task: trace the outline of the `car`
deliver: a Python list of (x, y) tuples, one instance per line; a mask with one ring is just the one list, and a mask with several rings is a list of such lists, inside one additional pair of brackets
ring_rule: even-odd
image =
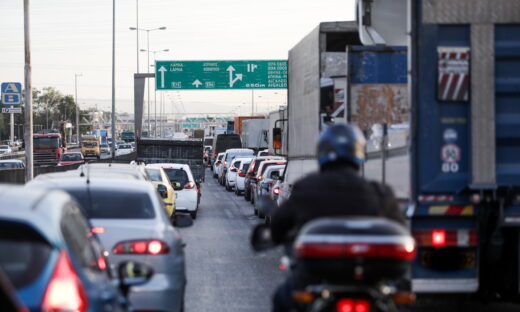
[(224, 153), (219, 153), (216, 158), (216, 160), (213, 164), (213, 176), (214, 178), (218, 178), (219, 174), (219, 170), (220, 171), (222, 167), (221, 168), (222, 163), (222, 159), (225, 153), (223, 152)]
[(245, 183), (246, 173), (248, 169), (253, 158), (247, 158), (247, 160), (242, 160), (238, 169), (237, 173), (235, 186), (234, 191), (235, 191), (235, 195), (239, 196), (245, 189)]
[(0, 145), (0, 154), (8, 154), (13, 152), (10, 146), (8, 145)]
[[(0, 191), (0, 249), (4, 252), (0, 253), (0, 266), (14, 286), (21, 301), (31, 311), (126, 311), (129, 305), (122, 292), (114, 284), (112, 273), (103, 248), (97, 236), (92, 233), (90, 225), (76, 201), (65, 192), (43, 188), (9, 187), (4, 186)], [(125, 266), (127, 262), (122, 260), (121, 266)]]
[(198, 208), (200, 201), (200, 189), (195, 181), (189, 165), (185, 164), (164, 163), (152, 164), (149, 166), (157, 166), (163, 169), (172, 183), (178, 183), (174, 189), (177, 196), (175, 212), (178, 213), (189, 213), (193, 219), (197, 219)]
[(133, 147), (129, 144), (123, 143), (125, 144), (120, 144), (117, 146), (116, 155), (117, 156), (128, 154), (132, 153), (133, 151)]
[(131, 289), (129, 293), (129, 299), (134, 310), (147, 311), (161, 311), (178, 312), (183, 311), (183, 306), (186, 283), (185, 261), (183, 248), (184, 244), (177, 229), (173, 227), (154, 186), (147, 181), (124, 179), (110, 179), (99, 177), (77, 177), (28, 182), (26, 188), (46, 190), (58, 189), (65, 191), (75, 198), (82, 208), (92, 227), (91, 232), (96, 233), (105, 249), (108, 250), (108, 260), (116, 267), (127, 261), (141, 262), (153, 268), (154, 274), (146, 284)]
[(25, 168), (25, 165), (23, 161), (18, 159), (10, 159), (8, 160), (0, 160), (0, 170), (18, 169), (22, 169)]
[(258, 156), (253, 158), (248, 169), (247, 170), (245, 179), (244, 184), (244, 198), (247, 202), (251, 200), (251, 187), (252, 179), (256, 176), (256, 172), (260, 163), (263, 161), (268, 160), (283, 160), (286, 158), (279, 156)]
[(81, 152), (66, 152), (62, 154), (58, 163), (58, 166), (72, 165), (77, 164), (81, 164), (85, 162), (84, 158)]
[[(260, 183), (262, 183), (265, 176), (264, 174), (266, 170), (269, 166), (281, 165), (285, 165), (287, 162), (284, 160), (265, 160), (258, 163), (258, 169), (255, 175), (255, 176), (250, 179), (250, 184), (251, 202), (254, 206), (255, 204), (255, 200), (259, 194)], [(255, 209), (255, 213), (257, 212)]]
[(92, 163), (90, 164), (85, 164), (78, 167), (77, 171), (81, 174), (87, 175), (102, 176), (108, 176), (112, 174), (124, 175), (128, 175), (134, 179), (141, 180), (150, 181), (150, 177), (146, 171), (144, 166), (135, 164), (104, 163)]
[(259, 208), (259, 203), (258, 199), (262, 198), (264, 200), (271, 201), (270, 193), (275, 181), (279, 180), (285, 169), (285, 164), (281, 165), (272, 165), (267, 167), (262, 175), (264, 177), (256, 183), (254, 198), (254, 213), (260, 215), (258, 216), (263, 217), (264, 215)]
[(222, 168), (219, 172), (219, 176), (218, 177), (219, 181), (222, 186), (225, 186), (225, 179), (228, 168), (234, 158), (241, 157), (249, 157), (247, 156), (253, 157), (254, 155), (254, 150), (250, 149), (236, 148), (232, 148), (234, 149), (227, 149), (222, 159), (222, 165), (221, 163)]
[(110, 154), (111, 154), (111, 150), (110, 146), (106, 143), (102, 144), (101, 145), (101, 153)]
[(251, 157), (237, 157), (232, 160), (229, 169), (226, 173), (225, 178), (225, 186), (227, 191), (233, 191), (236, 187), (236, 183), (238, 175), (238, 169), (242, 162), (243, 161), (249, 161), (253, 158)]
[(269, 156), (269, 152), (268, 149), (263, 149), (265, 150), (259, 150), (256, 156)]
[(172, 183), (166, 174), (162, 167), (150, 164), (146, 166), (146, 171), (150, 178), (152, 183), (157, 189), (162, 199), (163, 199), (166, 210), (171, 219), (173, 218), (175, 210), (176, 194)]

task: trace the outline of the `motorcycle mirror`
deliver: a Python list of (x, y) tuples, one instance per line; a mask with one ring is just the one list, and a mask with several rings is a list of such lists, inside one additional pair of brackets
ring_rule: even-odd
[(254, 251), (264, 251), (272, 248), (276, 245), (272, 242), (271, 235), (271, 230), (267, 225), (263, 224), (259, 224), (254, 227), (251, 238), (251, 245)]
[(125, 261), (118, 266), (118, 272), (119, 282), (120, 288), (124, 296), (127, 297), (130, 287), (144, 284), (149, 281), (153, 274), (153, 269), (149, 266), (145, 264), (137, 262), (131, 261)]

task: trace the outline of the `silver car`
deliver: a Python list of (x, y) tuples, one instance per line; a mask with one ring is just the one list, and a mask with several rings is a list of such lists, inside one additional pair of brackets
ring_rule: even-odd
[(153, 268), (155, 274), (146, 285), (132, 287), (129, 298), (135, 310), (183, 311), (185, 289), (186, 285), (185, 262), (183, 247), (184, 245), (177, 230), (173, 227), (162, 205), (162, 201), (152, 184), (146, 181), (110, 178), (86, 177), (49, 179), (38, 181), (32, 181), (26, 186), (40, 188), (60, 189), (67, 192), (77, 199), (93, 226), (92, 231), (98, 235), (104, 247), (109, 253), (109, 259), (112, 265), (116, 266), (120, 263), (130, 260), (142, 262)]

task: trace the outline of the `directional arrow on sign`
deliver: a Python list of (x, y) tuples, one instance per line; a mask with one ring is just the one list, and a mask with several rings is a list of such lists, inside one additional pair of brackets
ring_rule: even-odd
[(164, 72), (168, 70), (163, 66), (162, 66), (157, 70), (161, 72), (161, 88), (164, 88), (165, 87), (165, 83)]
[(232, 87), (236, 81), (241, 80), (242, 82), (243, 76), (242, 74), (236, 74), (236, 76), (233, 80), (233, 73), (235, 70), (235, 69), (231, 64), (227, 69), (227, 70), (229, 73), (229, 86)]
[(197, 88), (199, 88), (200, 84), (201, 86), (202, 84), (198, 79), (196, 80), (191, 84), (193, 85)]

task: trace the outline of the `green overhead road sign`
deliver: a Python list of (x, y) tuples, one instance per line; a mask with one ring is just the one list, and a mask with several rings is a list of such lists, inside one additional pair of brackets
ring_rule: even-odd
[(287, 88), (287, 75), (288, 65), (286, 60), (258, 60), (256, 61), (156, 61), (155, 67), (156, 71), (156, 90), (166, 90), (199, 89), (203, 90), (214, 89), (283, 89)]

